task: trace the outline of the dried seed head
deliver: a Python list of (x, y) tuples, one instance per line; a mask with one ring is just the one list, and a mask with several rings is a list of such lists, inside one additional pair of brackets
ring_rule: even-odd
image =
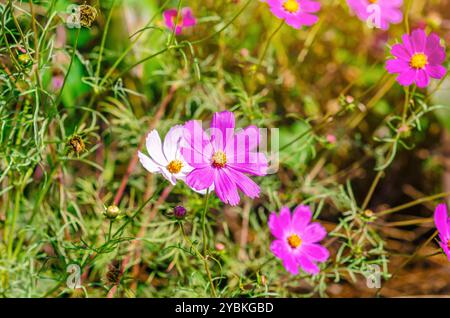
[(115, 260), (110, 264), (108, 266), (108, 271), (106, 274), (106, 279), (107, 283), (113, 284), (117, 284), (120, 278), (121, 274), (121, 263), (116, 260)]
[(88, 28), (90, 28), (92, 24), (95, 20), (97, 16), (97, 10), (93, 7), (89, 5), (84, 4), (79, 6), (79, 19), (81, 26)]
[(67, 144), (69, 151), (78, 155), (85, 151), (85, 144), (83, 140), (80, 136), (76, 135), (73, 135), (69, 140)]
[(109, 219), (113, 219), (117, 218), (120, 214), (120, 210), (116, 205), (112, 205), (108, 207), (105, 212), (105, 216)]

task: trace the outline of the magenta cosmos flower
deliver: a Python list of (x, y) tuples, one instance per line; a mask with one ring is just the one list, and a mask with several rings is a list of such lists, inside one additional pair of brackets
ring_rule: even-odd
[(386, 69), (392, 74), (400, 74), (397, 78), (398, 83), (404, 86), (409, 86), (414, 83), (421, 88), (428, 86), (430, 78), (440, 79), (444, 77), (446, 70), (441, 64), (445, 61), (445, 51), (440, 42), (440, 38), (432, 32), (428, 37), (423, 29), (415, 29), (410, 36), (406, 34), (402, 36), (403, 44), (395, 44), (392, 48), (391, 52), (395, 58), (387, 61)]
[[(359, 19), (365, 22), (371, 21), (376, 27), (386, 30), (389, 28), (389, 24), (396, 24), (402, 22), (403, 16), (401, 8), (403, 4), (403, 0), (347, 0), (347, 2), (352, 11), (357, 15)], [(377, 5), (377, 10), (372, 9)], [(380, 15), (377, 18), (376, 15)], [(379, 25), (375, 24), (379, 23)]]
[(208, 134), (204, 131), (199, 121), (190, 121), (185, 124), (185, 142), (182, 148), (182, 154), (187, 163), (194, 168), (186, 177), (186, 183), (193, 189), (198, 191), (213, 187), (218, 197), (225, 203), (236, 206), (240, 200), (238, 189), (251, 198), (259, 197), (260, 187), (245, 174), (260, 176), (267, 175), (268, 163), (264, 154), (257, 151), (260, 140), (259, 129), (255, 126), (250, 126), (242, 130), (235, 132), (235, 119), (234, 114), (228, 111), (214, 113)]
[(319, 273), (319, 268), (315, 262), (325, 262), (329, 257), (329, 253), (326, 248), (318, 244), (327, 234), (325, 229), (318, 223), (310, 223), (312, 217), (312, 213), (307, 205), (299, 205), (294, 211), (292, 218), (289, 208), (283, 207), (280, 212), (279, 216), (274, 212), (270, 215), (268, 224), (272, 235), (277, 239), (271, 243), (271, 250), (275, 256), (282, 260), (285, 268), (288, 272), (294, 275), (298, 274), (298, 267), (310, 274), (315, 274)]
[(285, 20), (286, 24), (294, 28), (298, 29), (304, 26), (310, 26), (314, 24), (318, 21), (318, 17), (312, 14), (320, 10), (320, 3), (314, 1), (308, 0), (267, 0), (265, 1), (270, 7), (271, 12), (278, 18)]
[(444, 252), (447, 256), (450, 262), (450, 218), (448, 217), (447, 208), (445, 204), (440, 204), (436, 207), (434, 216), (436, 228), (438, 229), (440, 241), (439, 243)]
[(176, 25), (175, 33), (178, 35), (182, 33), (183, 28), (195, 26), (197, 22), (192, 12), (191, 8), (187, 7), (181, 9), (181, 13), (177, 24), (177, 19), (178, 11), (175, 9), (170, 9), (163, 12), (164, 20), (167, 27), (172, 31)]

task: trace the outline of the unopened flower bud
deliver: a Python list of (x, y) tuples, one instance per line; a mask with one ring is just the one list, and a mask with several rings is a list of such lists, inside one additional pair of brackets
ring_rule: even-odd
[(32, 62), (30, 57), (29, 54), (25, 53), (18, 55), (18, 61), (24, 66), (29, 66)]
[(174, 212), (174, 216), (178, 219), (181, 219), (185, 217), (186, 213), (186, 209), (182, 206), (176, 206), (173, 211)]
[(115, 205), (111, 205), (106, 209), (105, 214), (105, 216), (109, 219), (114, 219), (118, 217), (120, 213), (120, 208)]
[(225, 245), (221, 243), (216, 243), (215, 246), (216, 250), (219, 251), (223, 251), (225, 249)]

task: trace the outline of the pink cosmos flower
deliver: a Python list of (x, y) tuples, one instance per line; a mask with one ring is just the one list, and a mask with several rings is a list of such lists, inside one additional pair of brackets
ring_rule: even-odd
[(434, 216), (436, 228), (438, 229), (440, 241), (439, 243), (444, 252), (447, 256), (450, 262), (450, 219), (447, 213), (447, 208), (445, 204), (440, 204), (436, 207)]
[(177, 24), (177, 19), (178, 11), (175, 9), (170, 9), (163, 12), (164, 20), (167, 27), (171, 30), (173, 30), (176, 24), (175, 34), (177, 35), (181, 34), (183, 28), (195, 26), (197, 24), (197, 20), (193, 15), (191, 8), (187, 7), (181, 9), (181, 13)]
[(396, 24), (402, 22), (403, 16), (401, 8), (403, 4), (403, 0), (347, 0), (347, 3), (353, 12), (357, 15), (359, 19), (365, 22), (370, 22), (377, 27), (386, 30), (389, 28), (389, 24)]
[(271, 12), (278, 18), (285, 20), (286, 24), (296, 29), (299, 29), (303, 26), (310, 26), (314, 24), (318, 21), (318, 17), (312, 14), (320, 10), (320, 3), (310, 0), (266, 0), (266, 1), (270, 7)]
[(288, 272), (294, 275), (298, 274), (298, 267), (310, 274), (316, 274), (320, 272), (319, 268), (315, 262), (325, 262), (329, 257), (329, 251), (324, 247), (318, 244), (327, 234), (325, 229), (318, 223), (310, 223), (313, 214), (307, 205), (300, 205), (296, 207), (292, 216), (288, 207), (283, 207), (280, 212), (279, 216), (274, 212), (270, 215), (268, 224), (272, 235), (277, 239), (271, 243), (271, 250), (275, 256), (282, 260), (285, 268)]
[(428, 86), (431, 77), (437, 79), (443, 78), (447, 70), (441, 65), (445, 60), (445, 50), (440, 44), (440, 38), (432, 32), (428, 37), (423, 29), (415, 29), (410, 36), (406, 34), (402, 36), (403, 44), (395, 44), (392, 48), (391, 52), (395, 58), (387, 61), (386, 68), (389, 73), (394, 74), (400, 74), (397, 78), (398, 83), (404, 86), (409, 86), (415, 82), (417, 86), (422, 88)]
[(195, 190), (203, 190), (213, 186), (217, 195), (223, 202), (234, 206), (240, 202), (238, 189), (251, 198), (259, 197), (260, 187), (245, 174), (261, 176), (267, 175), (268, 163), (264, 154), (257, 151), (260, 140), (259, 129), (255, 126), (250, 126), (242, 130), (235, 132), (235, 115), (229, 111), (225, 111), (214, 114), (210, 127), (209, 135), (203, 130), (201, 124), (197, 121), (192, 120), (185, 124), (185, 142), (182, 146), (181, 153), (188, 164), (194, 168), (186, 177), (186, 183)]

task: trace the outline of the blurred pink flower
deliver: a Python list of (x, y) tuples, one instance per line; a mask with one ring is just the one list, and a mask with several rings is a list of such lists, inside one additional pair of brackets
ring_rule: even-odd
[(447, 208), (445, 204), (439, 204), (435, 210), (434, 218), (436, 227), (439, 233), (440, 242), (439, 243), (444, 252), (447, 256), (450, 262), (450, 218), (448, 217)]
[(239, 132), (235, 132), (235, 118), (233, 112), (225, 111), (214, 114), (210, 127), (210, 134), (206, 134), (198, 121), (191, 120), (185, 124), (184, 143), (181, 150), (182, 155), (188, 164), (194, 168), (186, 177), (186, 183), (195, 190), (203, 190), (213, 186), (218, 197), (224, 202), (233, 206), (238, 204), (240, 200), (238, 189), (251, 198), (257, 198), (260, 193), (260, 187), (245, 174), (262, 176), (267, 174), (268, 163), (264, 154), (256, 151), (260, 141), (259, 129), (255, 126), (250, 126)]
[(173, 30), (176, 24), (175, 32), (177, 35), (181, 34), (182, 30), (187, 27), (191, 27), (196, 25), (197, 21), (193, 15), (191, 8), (187, 7), (181, 9), (181, 13), (177, 24), (177, 19), (178, 11), (175, 9), (169, 9), (163, 12), (164, 20), (167, 27), (171, 30)]
[(336, 143), (337, 139), (335, 135), (331, 134), (329, 134), (326, 137), (326, 141), (327, 139), (328, 143), (332, 144)]
[(274, 212), (270, 215), (268, 224), (272, 235), (277, 239), (271, 243), (271, 250), (275, 256), (282, 260), (285, 268), (288, 272), (294, 275), (298, 275), (298, 267), (310, 274), (316, 274), (320, 272), (319, 268), (315, 262), (325, 262), (329, 257), (329, 251), (318, 243), (327, 235), (326, 230), (318, 223), (310, 223), (312, 218), (312, 213), (309, 207), (305, 205), (300, 205), (296, 207), (292, 216), (288, 207), (283, 207), (280, 212), (279, 216)]
[(392, 48), (391, 52), (395, 58), (387, 61), (386, 68), (390, 74), (400, 74), (397, 78), (398, 83), (404, 86), (410, 86), (415, 82), (417, 86), (422, 88), (428, 86), (431, 78), (440, 79), (445, 76), (446, 70), (441, 64), (445, 61), (445, 50), (440, 44), (440, 38), (432, 32), (428, 37), (423, 29), (415, 29), (411, 35), (405, 34), (402, 36), (403, 44), (395, 44)]
[(57, 75), (53, 75), (52, 80), (52, 87), (55, 91), (60, 89), (63, 86), (64, 82), (64, 76), (61, 74), (55, 74)]
[(272, 13), (278, 18), (285, 20), (286, 24), (294, 28), (299, 29), (303, 26), (310, 26), (314, 24), (318, 21), (318, 17), (312, 14), (320, 10), (320, 3), (310, 0), (266, 0), (265, 2), (269, 5)]
[[(403, 18), (401, 7), (403, 4), (403, 0), (347, 0), (347, 2), (352, 11), (357, 15), (360, 20), (367, 22), (372, 18), (374, 14), (379, 14), (379, 21), (380, 25), (375, 26), (385, 30), (389, 29), (389, 24), (396, 24), (401, 22)], [(372, 9), (377, 4), (379, 11), (376, 11)], [(374, 25), (377, 19), (375, 17), (375, 21), (371, 21)]]

